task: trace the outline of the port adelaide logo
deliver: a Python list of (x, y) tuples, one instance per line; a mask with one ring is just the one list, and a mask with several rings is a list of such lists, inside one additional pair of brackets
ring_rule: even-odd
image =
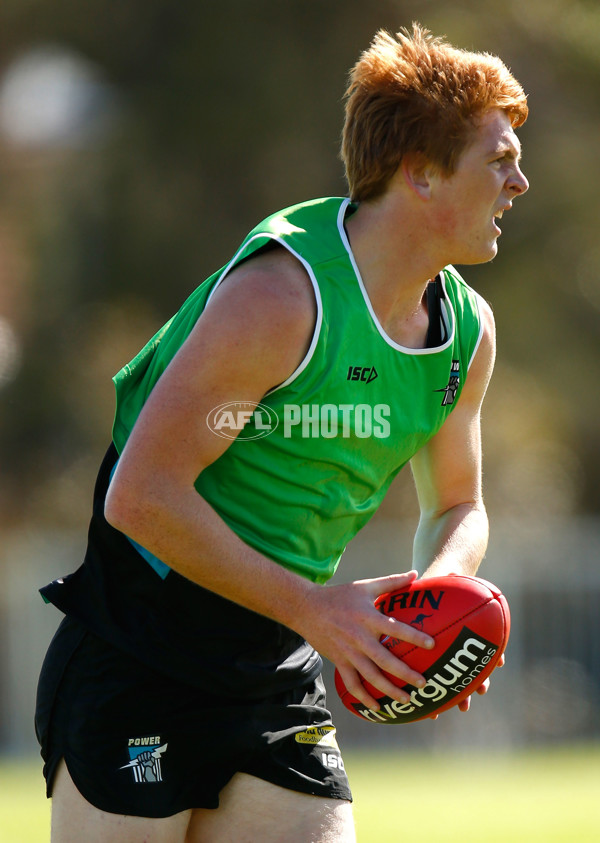
[(149, 736), (128, 739), (128, 748), (129, 762), (121, 767), (120, 770), (131, 769), (135, 783), (156, 783), (162, 781), (161, 759), (167, 748), (167, 743), (162, 744), (160, 736)]
[(447, 406), (454, 403), (460, 382), (460, 365), (459, 360), (454, 359), (452, 361), (450, 374), (448, 384), (444, 387), (434, 391), (444, 393), (441, 404), (441, 406)]

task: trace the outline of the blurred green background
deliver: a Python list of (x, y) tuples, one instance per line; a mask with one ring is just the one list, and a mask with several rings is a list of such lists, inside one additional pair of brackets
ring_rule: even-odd
[[(303, 199), (346, 193), (338, 150), (346, 73), (380, 26), (394, 31), (417, 20), (458, 46), (500, 54), (529, 93), (530, 119), (520, 131), (530, 191), (505, 219), (498, 257), (490, 265), (462, 268), (463, 274), (493, 305), (498, 327), (498, 363), (484, 411), (486, 497), (492, 525), (490, 549), (481, 573), (502, 587), (512, 604), (513, 630), (507, 666), (494, 677), (493, 691), (465, 717), (453, 712), (438, 721), (401, 730), (370, 727), (332, 704), (338, 715), (341, 744), (351, 750), (439, 752), (591, 744), (600, 738), (600, 526), (600, 443), (598, 424), (600, 369), (600, 264), (598, 162), (600, 127), (600, 7), (597, 0), (456, 0), (246, 0), (188, 3), (163, 0), (3, 0), (0, 10), (0, 566), (0, 754), (28, 758), (37, 751), (31, 723), (37, 671), (59, 614), (42, 603), (36, 588), (80, 564), (96, 468), (107, 444), (113, 409), (112, 376), (177, 308), (190, 291), (229, 257), (250, 228), (268, 213)], [(410, 544), (417, 514), (410, 477), (399, 477), (380, 512), (350, 547), (337, 579), (372, 576), (410, 567)]]

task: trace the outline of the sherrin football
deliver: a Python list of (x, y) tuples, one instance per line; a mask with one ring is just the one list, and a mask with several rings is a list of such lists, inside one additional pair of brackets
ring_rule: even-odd
[(510, 631), (510, 614), (506, 598), (496, 586), (481, 578), (453, 574), (446, 576), (418, 579), (405, 588), (381, 595), (375, 602), (376, 607), (383, 613), (425, 632), (435, 639), (435, 647), (429, 650), (386, 636), (380, 640), (391, 652), (425, 677), (427, 681), (423, 688), (416, 688), (397, 678), (386, 674), (397, 685), (410, 693), (410, 702), (402, 703), (384, 695), (363, 679), (364, 686), (380, 705), (380, 710), (370, 709), (348, 692), (336, 668), (335, 675), (336, 690), (347, 709), (366, 721), (383, 724), (411, 723), (439, 714), (456, 705), (474, 692), (493, 671), (506, 647)]

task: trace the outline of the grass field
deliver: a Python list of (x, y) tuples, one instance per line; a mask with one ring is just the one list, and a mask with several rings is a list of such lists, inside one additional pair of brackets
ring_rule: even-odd
[[(346, 763), (354, 790), (358, 843), (394, 843), (407, 840), (418, 840), (424, 843), (544, 843), (598, 843), (600, 839), (600, 746), (589, 749), (560, 749), (507, 754), (473, 752), (462, 755), (431, 756), (347, 753)], [(49, 806), (45, 797), (38, 763), (0, 761), (0, 843), (46, 843), (49, 839)]]
[(359, 843), (417, 840), (429, 843), (548, 843), (600, 843), (600, 746), (590, 750), (563, 750), (516, 753), (508, 755), (467, 753), (460, 755), (423, 758), (402, 756), (395, 759), (388, 753), (379, 757), (358, 756), (348, 758), (347, 766), (355, 797), (355, 816)]

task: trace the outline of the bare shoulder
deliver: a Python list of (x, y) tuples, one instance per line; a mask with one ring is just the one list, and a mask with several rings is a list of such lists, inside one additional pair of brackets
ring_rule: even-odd
[(317, 311), (315, 293), (312, 283), (305, 268), (299, 260), (282, 246), (276, 245), (250, 258), (232, 270), (213, 296), (212, 302), (216, 304), (226, 299), (228, 307), (241, 308), (245, 314), (254, 313), (261, 318), (269, 320), (276, 319), (276, 324), (301, 331), (313, 328)]
[(475, 357), (474, 363), (480, 357), (479, 363), (485, 368), (493, 367), (495, 358), (496, 342), (496, 332), (495, 321), (493, 311), (489, 303), (483, 297), (478, 296), (479, 305), (482, 323), (482, 335), (478, 351)]
[(463, 393), (463, 398), (469, 398), (476, 404), (480, 404), (483, 399), (493, 372), (496, 350), (496, 333), (494, 316), (491, 306), (479, 295), (478, 302), (482, 325), (480, 342), (469, 367), (468, 375)]
[(491, 306), (482, 296), (478, 294), (478, 303), (483, 325), (484, 335), (487, 334), (489, 339), (493, 339), (495, 336), (495, 323), (493, 311)]
[[(316, 327), (317, 307), (315, 292), (310, 278), (302, 263), (283, 247), (277, 245), (252, 257), (233, 269), (218, 287), (201, 316), (191, 336), (192, 342), (199, 343), (198, 349), (204, 359), (209, 347), (211, 359), (222, 366), (233, 367), (265, 392), (287, 379), (302, 362), (311, 344)], [(215, 356), (215, 337), (218, 337), (219, 354)]]

